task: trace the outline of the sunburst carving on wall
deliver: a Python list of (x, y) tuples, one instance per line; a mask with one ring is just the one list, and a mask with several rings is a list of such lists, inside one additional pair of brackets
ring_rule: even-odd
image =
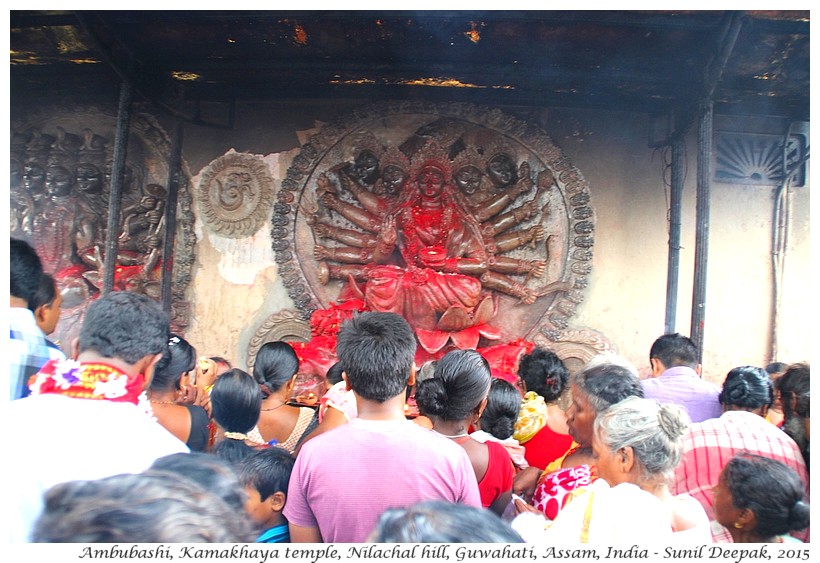
[[(779, 185), (784, 180), (783, 155), (783, 137), (774, 135), (735, 133), (722, 133), (715, 136), (716, 162), (714, 178), (718, 182), (752, 185), (761, 185), (772, 186)], [(790, 135), (786, 147), (786, 165), (788, 170), (798, 167), (790, 185), (801, 188), (805, 182), (805, 164), (802, 160), (806, 150), (806, 138), (802, 135)]]

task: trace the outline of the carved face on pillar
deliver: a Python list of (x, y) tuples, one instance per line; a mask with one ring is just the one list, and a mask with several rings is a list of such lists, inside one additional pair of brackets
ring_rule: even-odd
[(444, 184), (444, 173), (438, 167), (431, 165), (426, 165), (421, 170), (417, 179), (422, 196), (426, 199), (438, 199), (441, 195)]
[(29, 162), (24, 166), (23, 173), (23, 184), (28, 191), (35, 193), (41, 193), (45, 186), (45, 171), (42, 166), (33, 162)]
[(375, 154), (368, 150), (363, 150), (356, 158), (353, 167), (353, 175), (356, 179), (365, 184), (373, 184), (378, 177), (379, 169), (379, 161)]
[(493, 181), (497, 188), (506, 187), (515, 181), (515, 165), (511, 157), (505, 153), (498, 153), (492, 157), (488, 163), (487, 170), (489, 176)]
[(70, 172), (64, 166), (49, 166), (46, 171), (46, 184), (47, 192), (50, 197), (61, 197), (69, 195), (73, 182)]
[(404, 184), (406, 176), (405, 172), (401, 167), (394, 165), (387, 165), (382, 172), (382, 180), (384, 189), (387, 194), (391, 196), (395, 196), (399, 194)]
[(457, 170), (454, 179), (462, 193), (469, 196), (475, 194), (481, 184), (482, 173), (478, 168), (472, 165), (466, 165)]
[(90, 163), (81, 163), (77, 166), (76, 173), (76, 185), (79, 191), (89, 195), (96, 195), (102, 193), (102, 181), (103, 177), (101, 171), (94, 165)]

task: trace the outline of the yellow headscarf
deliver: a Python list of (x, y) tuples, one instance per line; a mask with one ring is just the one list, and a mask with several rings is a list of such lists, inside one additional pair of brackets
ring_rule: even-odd
[(514, 430), (513, 437), (521, 443), (525, 443), (531, 439), (546, 425), (548, 417), (548, 412), (546, 403), (543, 397), (532, 391), (528, 391), (523, 397), (519, 412), (518, 418), (514, 426)]

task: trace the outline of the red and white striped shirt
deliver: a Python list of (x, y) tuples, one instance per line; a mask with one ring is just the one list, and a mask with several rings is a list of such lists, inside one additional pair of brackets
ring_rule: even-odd
[[(673, 494), (688, 493), (701, 503), (712, 522), (713, 541), (718, 542), (732, 542), (729, 532), (715, 521), (712, 489), (717, 483), (723, 467), (738, 453), (748, 452), (780, 461), (797, 472), (805, 486), (805, 501), (809, 503), (809, 483), (808, 472), (798, 446), (786, 433), (756, 414), (745, 411), (727, 411), (718, 418), (692, 424), (683, 441), (683, 454), (681, 462), (676, 469)], [(809, 529), (793, 533), (793, 536), (804, 541), (808, 541)]]

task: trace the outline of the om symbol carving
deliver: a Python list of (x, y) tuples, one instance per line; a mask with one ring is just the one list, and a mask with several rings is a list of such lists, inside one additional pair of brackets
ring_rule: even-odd
[(231, 212), (239, 210), (246, 201), (246, 193), (249, 201), (255, 196), (252, 184), (252, 178), (250, 174), (246, 172), (230, 172), (227, 176), (226, 182), (222, 182), (217, 179), (215, 182), (218, 188), (216, 191), (221, 207), (226, 210)]
[(265, 163), (259, 158), (252, 155), (239, 153), (229, 153), (213, 161), (203, 172), (200, 180), (197, 198), (204, 223), (216, 233), (231, 238), (240, 238), (254, 235), (269, 216), (273, 202), (273, 180)]

